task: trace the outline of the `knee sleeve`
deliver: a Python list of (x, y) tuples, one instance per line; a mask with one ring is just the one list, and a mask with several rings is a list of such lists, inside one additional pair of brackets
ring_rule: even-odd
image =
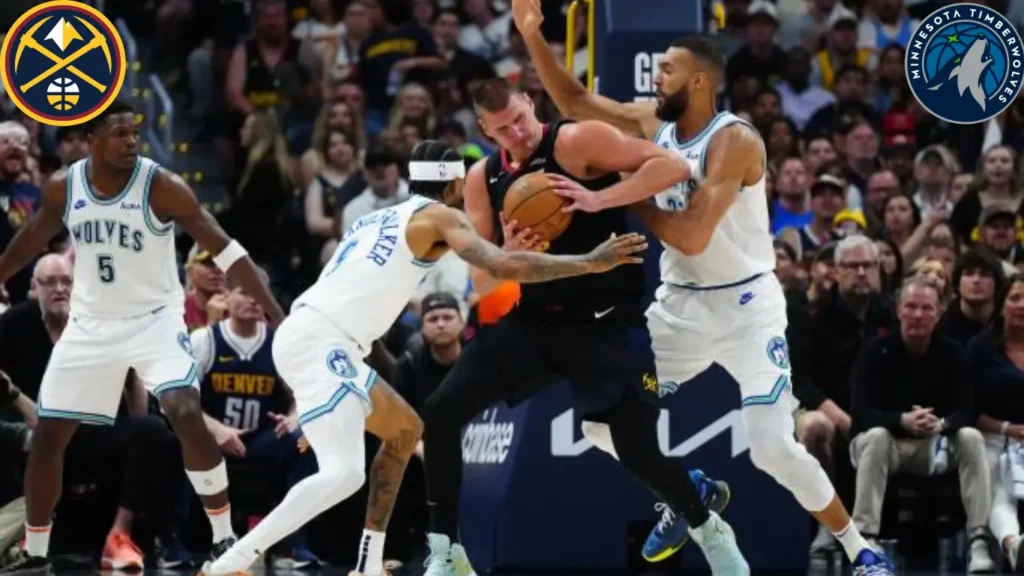
[(590, 421), (582, 421), (581, 428), (584, 437), (596, 447), (616, 459), (618, 458), (611, 435), (610, 428), (607, 424)]
[(775, 404), (748, 406), (742, 410), (749, 439), (751, 461), (756, 467), (770, 475), (783, 486), (788, 489), (806, 510), (816, 512), (823, 510), (835, 496), (831, 482), (818, 461), (793, 437), (794, 425), (789, 403), (781, 400)]

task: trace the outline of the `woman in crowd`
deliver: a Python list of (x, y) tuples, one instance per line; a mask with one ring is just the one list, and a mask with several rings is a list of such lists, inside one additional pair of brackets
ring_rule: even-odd
[(1024, 438), (1024, 275), (1015, 275), (1009, 279), (1007, 288), (996, 302), (996, 311), (988, 329), (970, 341), (966, 353), (968, 374), (975, 387), (975, 409), (978, 414), (977, 427), (985, 435), (987, 455), (991, 471), (992, 506), (989, 519), (989, 527), (1015, 572), (1024, 567), (1024, 551), (1017, 511), (1018, 501), (1015, 495), (1013, 473), (1005, 455), (1015, 454)]
[(1015, 164), (1018, 153), (1008, 146), (1000, 145), (988, 149), (982, 156), (981, 166), (975, 181), (968, 189), (964, 196), (958, 201), (951, 217), (951, 222), (958, 235), (965, 240), (972, 239), (983, 208), (997, 203), (1009, 206), (1019, 213), (1024, 192), (1015, 173)]
[(336, 128), (330, 129), (322, 143), (322, 147), (319, 152), (325, 160), (323, 165), (307, 188), (304, 199), (304, 212), (306, 228), (311, 237), (311, 246), (317, 255), (332, 252), (338, 232), (340, 211), (346, 203), (364, 190), (366, 186), (359, 164), (359, 149), (352, 135), (346, 130)]
[(332, 131), (339, 130), (351, 135), (358, 150), (366, 150), (366, 137), (361, 117), (353, 112), (346, 102), (339, 100), (332, 100), (322, 106), (314, 124), (312, 140), (310, 148), (304, 152), (299, 160), (298, 172), (298, 183), (306, 190), (323, 168), (325, 163), (324, 149), (326, 149), (328, 133)]

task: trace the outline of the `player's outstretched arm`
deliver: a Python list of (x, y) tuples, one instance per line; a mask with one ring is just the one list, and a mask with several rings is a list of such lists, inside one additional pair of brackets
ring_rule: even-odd
[(687, 210), (677, 212), (663, 211), (651, 203), (637, 203), (630, 208), (658, 238), (686, 255), (696, 255), (702, 253), (708, 245), (716, 228), (730, 206), (735, 202), (744, 183), (759, 179), (764, 172), (764, 149), (760, 137), (747, 125), (735, 124), (724, 129), (713, 137), (707, 152), (706, 179), (692, 194)]
[(595, 193), (585, 188), (574, 180), (555, 175), (550, 175), (556, 193), (573, 201), (567, 210), (580, 210), (591, 212), (627, 205), (649, 198), (662, 191), (689, 178), (691, 173), (689, 166), (680, 155), (648, 141), (626, 135), (607, 123), (596, 121), (585, 121), (562, 129), (556, 142), (556, 156), (582, 158), (586, 164), (588, 172), (612, 173), (617, 172), (631, 172), (631, 176), (610, 187)]
[(655, 114), (655, 105), (651, 103), (623, 103), (592, 93), (559, 61), (541, 33), (540, 28), (543, 18), (539, 0), (513, 0), (512, 5), (513, 16), (517, 27), (522, 35), (526, 48), (545, 89), (552, 97), (561, 113), (567, 117), (578, 120), (596, 119), (604, 121), (631, 135), (652, 137), (660, 124)]
[(0, 284), (4, 283), (25, 266), (36, 256), (44, 250), (47, 244), (61, 229), (66, 208), (66, 172), (61, 176), (53, 177), (43, 185), (40, 207), (17, 232), (0, 256)]
[(269, 288), (242, 246), (228, 236), (209, 212), (202, 208), (189, 186), (178, 175), (161, 169), (152, 182), (151, 205), (155, 215), (163, 220), (174, 220), (205, 250), (214, 255), (214, 263), (240, 285), (247, 294), (251, 295), (268, 315), (275, 325), (284, 319), (284, 312), (272, 295)]
[(586, 255), (553, 255), (524, 251), (505, 251), (479, 236), (465, 215), (451, 208), (440, 207), (430, 213), (440, 236), (457, 255), (468, 263), (484, 270), (493, 277), (527, 283), (534, 283), (587, 274), (604, 272), (623, 264), (642, 262), (641, 254), (648, 248), (643, 235), (629, 234), (609, 239)]

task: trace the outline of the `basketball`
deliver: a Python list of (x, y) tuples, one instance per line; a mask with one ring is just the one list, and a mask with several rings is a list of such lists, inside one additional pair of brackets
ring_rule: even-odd
[(550, 181), (544, 172), (535, 172), (524, 176), (515, 181), (506, 193), (503, 206), (505, 217), (508, 221), (517, 220), (519, 230), (527, 227), (543, 242), (550, 242), (559, 237), (568, 227), (572, 219), (572, 213), (562, 212), (562, 208), (568, 205), (568, 201), (554, 192)]

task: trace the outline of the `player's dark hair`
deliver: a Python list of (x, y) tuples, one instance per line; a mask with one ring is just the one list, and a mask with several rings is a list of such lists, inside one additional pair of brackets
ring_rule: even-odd
[(132, 105), (125, 101), (121, 100), (114, 100), (108, 107), (87, 123), (84, 126), (86, 133), (91, 134), (104, 125), (109, 117), (126, 113), (135, 114), (135, 110)]
[[(436, 140), (424, 140), (417, 144), (411, 153), (410, 162), (422, 161), (427, 162), (460, 162), (464, 160), (461, 154), (449, 144)], [(442, 182), (409, 180), (409, 192), (437, 200), (442, 200), (451, 182)]]
[(725, 68), (725, 59), (712, 43), (705, 38), (700, 36), (683, 36), (672, 42), (671, 47), (685, 49), (689, 51), (699, 60), (711, 66), (715, 71), (722, 72)]
[(481, 81), (472, 91), (471, 96), (474, 107), (492, 113), (499, 112), (505, 109), (509, 104), (512, 95), (518, 91), (504, 78), (494, 78)]

